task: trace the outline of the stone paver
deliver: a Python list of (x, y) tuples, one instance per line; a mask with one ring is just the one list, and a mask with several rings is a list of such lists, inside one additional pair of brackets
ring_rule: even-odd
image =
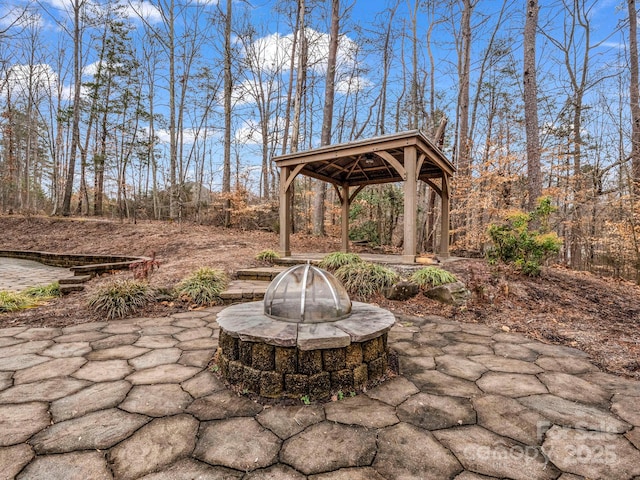
[(162, 384), (158, 385), (142, 385), (133, 387), (119, 407), (127, 412), (138, 413), (154, 417), (158, 417), (182, 413), (192, 401), (194, 399), (177, 384)]
[(72, 418), (84, 415), (89, 412), (111, 408), (118, 406), (125, 398), (131, 388), (131, 384), (123, 380), (118, 381), (97, 383), (87, 387), (74, 394), (63, 397), (51, 403), (50, 411), (56, 423)]
[(14, 384), (29, 383), (35, 382), (41, 380), (63, 376), (71, 375), (75, 372), (87, 362), (83, 357), (73, 357), (71, 358), (65, 358), (55, 359), (42, 363), (38, 365), (17, 371), (13, 376)]
[(249, 471), (270, 466), (276, 462), (281, 443), (280, 439), (274, 434), (260, 425), (255, 419), (246, 418), (234, 418), (213, 422), (208, 422), (202, 425), (199, 435), (199, 439), (194, 452), (195, 457), (213, 465), (218, 465), (245, 471)]
[(394, 408), (382, 402), (366, 397), (368, 396), (361, 395), (351, 398), (347, 398), (341, 401), (329, 403), (325, 406), (326, 420), (351, 425), (358, 425), (370, 428), (381, 428), (399, 423), (399, 421)]
[(0, 472), (0, 480), (11, 480), (31, 461), (34, 456), (34, 453), (30, 446), (25, 444), (22, 444), (4, 448), (0, 448), (0, 465), (2, 465), (2, 469)]
[(466, 469), (486, 475), (494, 477), (518, 480), (551, 480), (557, 478), (559, 473), (555, 467), (549, 465), (544, 455), (540, 449), (532, 446), (523, 446), (478, 426), (471, 426), (458, 429), (443, 430), (434, 433), (435, 437), (445, 446), (453, 452)]
[(545, 453), (550, 460), (560, 468), (566, 471), (589, 478), (617, 479), (630, 478), (640, 475), (640, 452), (636, 449), (624, 438), (613, 434), (553, 426), (547, 433), (543, 448)]
[(422, 428), (429, 430), (435, 430), (453, 427), (459, 425), (473, 424), (476, 420), (476, 414), (470, 401), (466, 399), (441, 395), (433, 395), (425, 393), (419, 393), (411, 397), (397, 408), (398, 416), (403, 422), (407, 422)]
[(195, 478), (229, 480), (398, 480), (432, 479), (483, 480), (496, 478), (578, 480), (583, 478), (640, 479), (640, 382), (600, 372), (584, 353), (572, 348), (538, 343), (519, 334), (494, 330), (484, 325), (461, 324), (436, 316), (400, 317), (388, 336), (388, 346), (397, 352), (400, 374), (353, 397), (346, 391), (330, 403), (306, 405), (295, 397), (282, 404), (262, 404), (228, 389), (219, 375), (207, 368), (216, 351), (219, 331), (215, 316), (220, 307), (170, 316), (87, 323), (64, 328), (12, 327), (0, 331), (0, 479), (111, 479), (182, 480)]
[(0, 290), (5, 290), (20, 291), (30, 287), (48, 285), (61, 279), (73, 277), (73, 273), (67, 268), (48, 266), (36, 261), (4, 257), (0, 257), (0, 267), (2, 271), (2, 275), (0, 275)]
[(375, 431), (359, 427), (354, 427), (331, 423), (325, 421), (311, 426), (303, 432), (289, 439), (284, 443), (280, 456), (281, 460), (307, 475), (326, 472), (348, 467), (366, 466), (371, 464), (374, 458), (376, 449)]
[(425, 480), (437, 480), (445, 478), (450, 478), (456, 473), (462, 471), (461, 465), (451, 453), (445, 448), (427, 431), (406, 423), (402, 423), (384, 430), (379, 434), (378, 443), (378, 452), (373, 467), (385, 478), (407, 479), (419, 478)]
[(15, 479), (19, 480), (110, 480), (113, 478), (110, 472), (103, 454), (100, 452), (72, 452), (62, 455), (38, 456), (30, 463), (26, 467)]
[(29, 442), (37, 453), (63, 453), (77, 450), (98, 449), (108, 449), (130, 435), (137, 429), (148, 422), (148, 418), (141, 415), (130, 414), (117, 409), (108, 409), (89, 413), (84, 416), (54, 424), (34, 436)]
[(153, 420), (138, 431), (132, 436), (118, 445), (110, 451), (109, 458), (113, 465), (114, 477), (124, 479), (132, 479), (152, 472), (173, 462), (177, 459), (189, 456), (193, 452), (198, 425), (198, 421), (188, 415), (178, 415)]
[(32, 402), (34, 403), (0, 405), (0, 446), (7, 446), (17, 444), (25, 441), (31, 437), (34, 433), (38, 432), (47, 426), (50, 422), (49, 414), (47, 410), (47, 404), (42, 402)]

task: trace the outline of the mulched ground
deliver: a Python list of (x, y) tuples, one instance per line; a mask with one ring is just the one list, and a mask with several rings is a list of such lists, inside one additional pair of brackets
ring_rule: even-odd
[[(437, 314), (463, 322), (487, 324), (502, 329), (521, 332), (537, 340), (576, 347), (590, 354), (594, 362), (607, 371), (640, 379), (640, 287), (628, 281), (600, 277), (559, 267), (545, 268), (540, 278), (530, 278), (518, 275), (506, 268), (491, 267), (482, 259), (463, 259), (445, 265), (473, 292), (472, 300), (463, 308), (445, 307), (420, 295), (406, 302), (389, 301), (379, 296), (370, 300), (395, 312), (418, 316)], [(148, 255), (155, 251), (161, 267), (151, 277), (151, 286), (169, 288), (203, 265), (224, 269), (231, 275), (238, 269), (258, 265), (254, 258), (259, 251), (269, 248), (277, 250), (278, 240), (275, 233), (260, 231), (243, 231), (190, 223), (146, 222), (131, 223), (105, 220), (10, 216), (0, 216), (0, 244), (3, 249), (35, 250), (62, 253), (90, 253)], [(62, 326), (99, 320), (87, 307), (88, 298), (98, 286), (112, 279), (114, 275), (107, 275), (89, 282), (85, 291), (71, 294), (35, 309), (11, 314), (0, 314), (0, 328), (25, 324), (36, 326)], [(339, 249), (339, 240), (335, 238), (318, 238), (307, 235), (297, 234), (292, 236), (292, 249), (296, 252), (331, 252)], [(161, 302), (139, 312), (136, 316), (161, 316), (172, 312), (188, 310), (189, 305), (181, 302)], [(130, 272), (113, 273), (122, 277), (132, 277)]]

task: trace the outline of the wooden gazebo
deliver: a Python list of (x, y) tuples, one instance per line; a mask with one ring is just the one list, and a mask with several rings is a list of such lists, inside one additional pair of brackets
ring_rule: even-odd
[(275, 157), (273, 159), (280, 171), (279, 209), (280, 227), (280, 253), (284, 256), (290, 256), (291, 187), (296, 175), (301, 174), (328, 182), (334, 186), (341, 203), (341, 250), (347, 252), (349, 243), (349, 207), (356, 195), (367, 185), (396, 182), (404, 182), (404, 237), (403, 262), (414, 262), (416, 257), (417, 215), (417, 182), (422, 179), (441, 197), (441, 232), (438, 255), (447, 257), (449, 248), (449, 218), (450, 180), (455, 171), (454, 166), (423, 132), (415, 130), (318, 148)]

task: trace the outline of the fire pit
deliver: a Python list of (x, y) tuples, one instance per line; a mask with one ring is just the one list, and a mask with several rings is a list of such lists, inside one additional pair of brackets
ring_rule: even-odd
[(388, 366), (387, 333), (396, 320), (391, 312), (365, 303), (351, 302), (345, 289), (335, 277), (325, 270), (307, 264), (294, 266), (279, 274), (270, 284), (263, 301), (239, 304), (226, 308), (217, 315), (220, 328), (219, 345), (217, 358), (221, 373), (231, 385), (266, 398), (296, 398), (323, 399), (338, 391), (346, 393), (360, 390), (369, 383), (378, 382), (385, 374)]

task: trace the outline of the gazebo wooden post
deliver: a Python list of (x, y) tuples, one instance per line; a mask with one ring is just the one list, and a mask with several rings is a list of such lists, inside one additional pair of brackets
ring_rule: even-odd
[(417, 167), (417, 151), (415, 146), (406, 146), (404, 149), (404, 168), (405, 172), (404, 187), (404, 239), (403, 260), (412, 264), (415, 260), (417, 249), (416, 235), (417, 233), (417, 179), (416, 171)]
[(443, 174), (442, 180), (441, 201), (441, 231), (439, 251), (439, 255), (444, 258), (449, 258), (449, 243), (450, 213), (450, 202), (449, 179), (446, 174)]
[(349, 252), (349, 215), (350, 203), (349, 186), (347, 182), (342, 185), (341, 212), (341, 251), (345, 253)]
[(284, 166), (280, 168), (279, 203), (280, 201), (279, 211), (280, 253), (281, 256), (287, 257), (291, 255), (290, 243), (291, 221), (291, 191), (289, 177), (291, 171), (290, 167)]

